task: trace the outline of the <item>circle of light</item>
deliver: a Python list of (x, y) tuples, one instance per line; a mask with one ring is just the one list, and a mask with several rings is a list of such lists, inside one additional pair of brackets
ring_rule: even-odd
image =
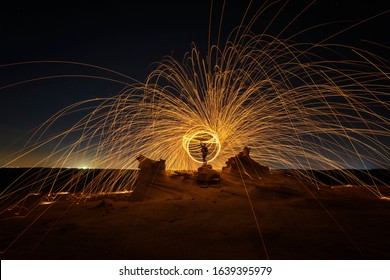
[(183, 138), (183, 147), (186, 151), (190, 158), (194, 161), (198, 163), (203, 163), (203, 162), (196, 159), (191, 153), (190, 146), (191, 142), (195, 141), (199, 141), (199, 145), (201, 141), (195, 139), (200, 135), (205, 134), (207, 134), (211, 137), (207, 140), (206, 141), (202, 141), (203, 143), (214, 144), (216, 145), (217, 153), (216, 151), (214, 155), (210, 160), (209, 158), (208, 162), (211, 162), (216, 159), (219, 154), (221, 150), (221, 146), (218, 135), (214, 132), (202, 130), (201, 131), (197, 131), (193, 133), (184, 135)]

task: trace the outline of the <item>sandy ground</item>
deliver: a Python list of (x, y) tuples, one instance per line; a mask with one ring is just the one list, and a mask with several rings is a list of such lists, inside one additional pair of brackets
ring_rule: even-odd
[(256, 182), (248, 179), (244, 181), (230, 176), (223, 176), (221, 182), (215, 185), (202, 185), (190, 179), (165, 176), (152, 181), (140, 182), (141, 186), (133, 196), (125, 195), (84, 200), (65, 195), (56, 203), (26, 210), (27, 216), (9, 218), (12, 211), (1, 216), (0, 225), (1, 231), (0, 250), (7, 249), (0, 254), (1, 259), (267, 259), (390, 259), (390, 201), (379, 200), (363, 187), (323, 188), (319, 191), (295, 181), (277, 180), (273, 183)]

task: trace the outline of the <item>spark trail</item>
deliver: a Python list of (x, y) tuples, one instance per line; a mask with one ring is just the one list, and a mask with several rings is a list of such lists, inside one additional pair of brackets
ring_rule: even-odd
[[(267, 34), (254, 34), (250, 32), (252, 21), (247, 26), (241, 25), (232, 32), (226, 42), (210, 46), (204, 56), (194, 43), (181, 62), (170, 55), (161, 60), (143, 83), (129, 83), (117, 96), (83, 101), (60, 111), (39, 128), (31, 139), (40, 139), (28, 144), (23, 157), (39, 147), (55, 143), (55, 149), (40, 164), (49, 163), (59, 168), (50, 172), (45, 178), (31, 186), (23, 186), (23, 191), (29, 189), (38, 193), (49, 180), (52, 184), (49, 194), (72, 191), (83, 180), (84, 172), (62, 181), (63, 168), (80, 158), (87, 158), (89, 167), (104, 169), (96, 177), (83, 187), (83, 193), (88, 196), (116, 192), (131, 192), (138, 172), (128, 173), (126, 169), (137, 169), (136, 157), (141, 154), (152, 159), (165, 159), (169, 170), (195, 170), (201, 161), (197, 148), (199, 142), (205, 142), (210, 152), (208, 160), (215, 169), (221, 169), (228, 158), (236, 154), (245, 146), (251, 147), (253, 158), (273, 169), (284, 168), (299, 170), (299, 176), (316, 185), (317, 179), (304, 170), (321, 169), (332, 169), (345, 170), (344, 175), (357, 184), (365, 184), (347, 169), (357, 168), (366, 169), (371, 167), (386, 168), (390, 167), (388, 142), (389, 134), (389, 104), (385, 102), (389, 97), (389, 66), (387, 61), (372, 53), (348, 46), (320, 43), (315, 44), (296, 42)], [(72, 114), (86, 112), (71, 128), (49, 137), (46, 132), (62, 119)], [(0, 202), (8, 206), (21, 200), (10, 200), (11, 195), (19, 194), (18, 183), (10, 186), (1, 193)], [(375, 186), (369, 189), (378, 197), (383, 197)], [(111, 169), (124, 170), (113, 177), (109, 173)], [(344, 58), (345, 50), (352, 54), (354, 59)]]

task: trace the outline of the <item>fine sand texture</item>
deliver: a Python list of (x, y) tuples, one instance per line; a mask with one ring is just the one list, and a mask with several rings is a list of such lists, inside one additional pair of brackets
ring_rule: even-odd
[(221, 181), (214, 184), (200, 184), (189, 177), (167, 175), (150, 178), (141, 178), (133, 195), (116, 195), (85, 199), (76, 195), (64, 195), (54, 204), (33, 206), (38, 197), (32, 197), (24, 204), (24, 212), (17, 216), (12, 213), (15, 209), (2, 213), (0, 222), (1, 234), (0, 241), (1, 259), (268, 259), (390, 259), (390, 201), (377, 198), (364, 187), (343, 186), (337, 187), (324, 186), (319, 189), (289, 177), (278, 175), (266, 181), (246, 179), (229, 175), (221, 175)]

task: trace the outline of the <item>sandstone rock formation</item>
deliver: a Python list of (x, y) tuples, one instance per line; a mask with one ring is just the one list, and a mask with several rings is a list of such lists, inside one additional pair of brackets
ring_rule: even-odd
[(139, 172), (138, 176), (131, 198), (132, 201), (144, 201), (149, 193), (150, 189), (159, 179), (163, 179), (165, 175), (165, 169), (166, 167), (165, 160), (161, 159), (157, 161), (150, 159), (142, 155), (141, 155), (136, 158), (139, 162)]
[(195, 180), (199, 182), (208, 184), (212, 183), (216, 183), (220, 181), (220, 177), (219, 173), (215, 170), (213, 170), (211, 165), (209, 164), (203, 164), (202, 166), (198, 168), (198, 171), (196, 175)]
[(222, 168), (222, 172), (225, 173), (235, 175), (246, 175), (252, 178), (257, 178), (255, 179), (267, 177), (270, 173), (269, 167), (262, 165), (254, 160), (250, 156), (250, 148), (244, 147), (242, 152), (235, 156), (228, 159), (226, 166)]
[(138, 168), (139, 168), (141, 173), (146, 172), (154, 175), (156, 172), (161, 174), (164, 173), (166, 167), (165, 160), (161, 159), (158, 161), (153, 160), (146, 157), (142, 155), (141, 155), (136, 158), (139, 162), (139, 164)]

